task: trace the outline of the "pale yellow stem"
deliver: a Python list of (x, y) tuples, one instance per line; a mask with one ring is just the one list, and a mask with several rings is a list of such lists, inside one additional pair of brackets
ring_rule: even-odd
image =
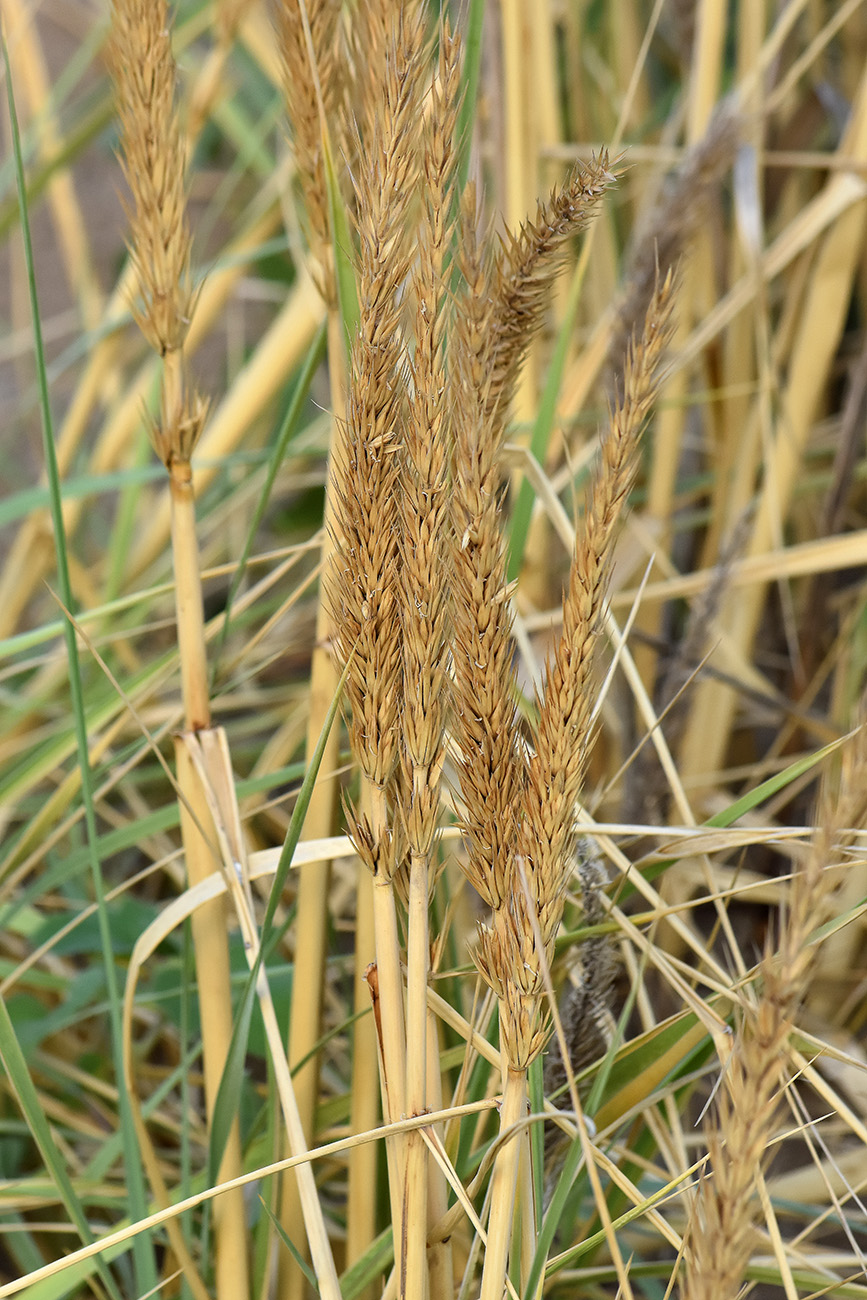
[[(209, 833), (213, 833), (222, 861), (224, 876), (240, 929), (246, 958), (251, 971), (257, 970), (256, 989), (274, 1070), (274, 1078), (293, 1158), (309, 1153), (300, 1121), (291, 1075), (282, 1050), (282, 1040), (264, 966), (260, 963), (260, 943), (255, 917), (248, 862), (227, 739), (223, 728), (212, 728), (197, 734), (186, 734), (182, 737), (198, 775), (210, 814)], [(311, 1163), (307, 1161), (297, 1168), (304, 1228), (321, 1296), (330, 1300), (340, 1300), (340, 1287)], [(299, 1223), (293, 1225), (293, 1234), (297, 1234)]]
[(517, 1140), (520, 1144), (520, 1158), (518, 1192), (518, 1226), (520, 1234), (520, 1261), (521, 1293), (526, 1296), (529, 1273), (535, 1254), (537, 1243), (535, 1201), (535, 1188), (534, 1184), (529, 1129), (525, 1129)]
[[(199, 732), (211, 725), (204, 633), (204, 621), (191, 468), (188, 461), (176, 461), (170, 467), (173, 555), (176, 583), (177, 625), (186, 730)], [(201, 1016), (207, 1114), (211, 1121), (232, 1035), (231, 987), (225, 900), (221, 898), (196, 911), (191, 921)], [(216, 1276), (218, 1300), (235, 1300), (248, 1294), (247, 1233), (244, 1199), (239, 1190), (220, 1198), (215, 1206)], [(198, 827), (209, 825), (208, 807), (185, 745), (178, 743), (176, 749), (179, 788), (184, 796), (180, 806), (181, 830), (189, 884), (195, 885), (219, 868), (219, 862)], [(220, 1181), (240, 1176), (242, 1168), (239, 1124), (234, 1122), (219, 1171)], [(166, 407), (176, 399), (175, 383), (180, 381), (176, 369), (167, 367)]]
[[(353, 1030), (350, 1128), (353, 1133), (368, 1131), (380, 1123), (380, 1082), (376, 1022), (371, 1010), (371, 989), (366, 978), (367, 966), (374, 961), (376, 947), (372, 887), (366, 871), (359, 876), (356, 907), (354, 997), (354, 1012), (367, 1012), (356, 1021)], [(366, 1143), (349, 1151), (349, 1168), (347, 1214), (347, 1263), (351, 1265), (362, 1257), (376, 1234), (376, 1203), (370, 1189), (376, 1185), (378, 1152), (375, 1143)], [(362, 1295), (362, 1300), (372, 1300), (377, 1293), (372, 1284)], [(391, 1165), (391, 1148), (386, 1149)]]
[[(427, 1111), (427, 995), (429, 964), (429, 862), (426, 854), (413, 852), (411, 857), (408, 920), (408, 941), (406, 1091), (408, 1115), (419, 1115)], [(420, 1130), (409, 1134), (407, 1140), (406, 1207), (407, 1246), (405, 1295), (423, 1298), (428, 1290), (427, 1250), (428, 1196), (427, 1149)]]
[[(516, 1135), (498, 1151), (491, 1180), (489, 1225), (483, 1272), (480, 1300), (502, 1300), (505, 1291), (509, 1250), (512, 1232), (521, 1147)], [(500, 1134), (505, 1136), (515, 1124), (526, 1118), (527, 1105), (526, 1072), (507, 1068), (500, 1114)]]
[[(431, 1297), (452, 1296), (454, 1289), (454, 1270), (452, 1246), (450, 1238), (448, 1241), (435, 1240), (429, 1247), (428, 1258), (430, 1282)], [(440, 1066), (440, 1054), (437, 1018), (429, 1008), (427, 1016), (427, 1097), (428, 1109), (436, 1111), (443, 1109), (442, 1078)], [(434, 1160), (428, 1160), (428, 1200), (427, 1205), (428, 1231), (441, 1221), (448, 1211), (448, 1192), (446, 1180), (440, 1168)], [(444, 1131), (441, 1127), (439, 1134), (440, 1140), (444, 1139)]]
[[(392, 881), (381, 876), (373, 880), (373, 906), (379, 1003), (378, 1027), (382, 1057), (382, 1076), (384, 1115), (387, 1122), (397, 1121), (406, 1116), (406, 1041), (403, 986), (395, 895)], [(405, 1277), (406, 1224), (405, 1219), (406, 1137), (398, 1135), (388, 1140), (390, 1195), (397, 1275), (399, 1279)], [(389, 833), (385, 791), (380, 787), (367, 783), (372, 831), (375, 843), (384, 845)]]
[[(212, 1117), (232, 1035), (231, 989), (227, 937), (227, 907), (225, 894), (197, 909), (191, 920), (202, 1031), (205, 1094), (208, 1117)], [(237, 1300), (250, 1294), (247, 1261), (248, 1236), (243, 1193), (240, 1188), (219, 1196), (214, 1205), (214, 1231), (216, 1246), (216, 1294), (219, 1300)], [(185, 744), (179, 736), (175, 746), (179, 787), (184, 797), (180, 804), (181, 829), (189, 884), (193, 887), (220, 867), (211, 848), (198, 828), (210, 824), (208, 806)], [(242, 1174), (240, 1131), (237, 1121), (232, 1127), (218, 1174), (220, 1183)]]
[(203, 603), (195, 520), (194, 496), (191, 467), (189, 461), (174, 461), (170, 468), (170, 485), (172, 509), (172, 541), (176, 588), (177, 628), (181, 670), (185, 724), (186, 730), (197, 731), (210, 725), (210, 709), (204, 631)]

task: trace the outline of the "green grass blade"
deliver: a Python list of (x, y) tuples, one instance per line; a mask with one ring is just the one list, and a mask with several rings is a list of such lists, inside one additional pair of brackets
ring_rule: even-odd
[[(797, 760), (782, 771), (769, 778), (713, 816), (696, 829), (726, 828), (809, 771), (844, 745), (850, 737), (844, 736)], [(641, 867), (641, 873), (644, 879), (651, 882), (661, 876), (674, 863), (675, 859), (661, 859)], [(635, 891), (635, 887), (627, 880), (620, 892), (620, 900), (625, 902)]]
[(583, 1158), (583, 1152), (580, 1142), (576, 1141), (569, 1146), (562, 1171), (544, 1217), (538, 1239), (536, 1252), (528, 1276), (525, 1292), (528, 1297), (535, 1297), (541, 1284), (545, 1268), (559, 1223), (572, 1192), (573, 1184)]
[(260, 1201), (266, 1213), (270, 1219), (281, 1241), (290, 1252), (317, 1296), (320, 1292), (315, 1274), (283, 1228), (280, 1222), (264, 1200), (260, 1195)]
[(456, 200), (459, 201), (469, 175), (473, 129), (475, 121), (481, 65), (482, 47), (482, 34), (485, 10), (485, 0), (470, 0), (467, 13), (464, 41), (464, 58), (461, 93), (462, 97), (457, 122), (457, 139), (459, 154), (457, 174)]
[(339, 1278), (343, 1300), (354, 1300), (366, 1287), (389, 1269), (394, 1259), (392, 1228), (389, 1226), (374, 1239), (367, 1251)]
[(332, 148), (328, 132), (324, 129), (322, 139), (324, 172), (327, 190), (338, 299), (348, 352), (357, 333), (359, 320), (359, 309), (353, 250), (354, 246), (346, 208), (335, 171)]
[(729, 826), (817, 765), (836, 751), (846, 742), (847, 737), (842, 737), (792, 763), (781, 772), (771, 777), (737, 800), (719, 813), (707, 820), (705, 826), (721, 828)]
[[(0, 998), (0, 1059), (7, 1077), (15, 1093), (34, 1140), (66, 1212), (84, 1244), (89, 1245), (94, 1240), (84, 1211), (53, 1138), (44, 1109), (30, 1075), (5, 1003)], [(114, 1280), (104, 1263), (100, 1259), (98, 1266), (101, 1279), (114, 1300), (121, 1300), (121, 1295)]]

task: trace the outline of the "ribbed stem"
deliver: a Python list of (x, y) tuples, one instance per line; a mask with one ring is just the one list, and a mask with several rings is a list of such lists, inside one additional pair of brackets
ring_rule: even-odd
[[(515, 1135), (498, 1151), (491, 1182), (491, 1203), (480, 1300), (502, 1300), (505, 1290), (521, 1149), (519, 1138)], [(526, 1118), (527, 1104), (527, 1087), (526, 1072), (510, 1069), (506, 1071), (500, 1117), (500, 1134), (505, 1135), (517, 1123)]]

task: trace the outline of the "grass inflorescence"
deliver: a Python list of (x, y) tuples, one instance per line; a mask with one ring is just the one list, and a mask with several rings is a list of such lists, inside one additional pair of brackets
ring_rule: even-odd
[[(0, 400), (8, 400), (0, 617), (4, 727), (0, 742), (0, 1054), (3, 1104), (1, 1293), (210, 1295), (445, 1300), (596, 1296), (867, 1295), (863, 1258), (864, 806), (864, 375), (867, 35), (862, 3), (723, 6), (615, 0), (605, 6), (313, 0), (203, 6), (114, 0), (104, 21), (70, 10), (77, 52), (52, 89), (44, 61), (60, 59), (60, 30), (9, 0), (3, 15), (20, 197), (3, 210), (11, 264)], [(112, 227), (103, 238), (86, 178), (98, 161)], [(44, 443), (33, 418), (33, 351)]]

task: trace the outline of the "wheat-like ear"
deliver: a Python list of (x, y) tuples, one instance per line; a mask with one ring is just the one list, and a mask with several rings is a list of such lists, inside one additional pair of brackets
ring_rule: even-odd
[(207, 405), (188, 384), (183, 370), (182, 349), (189, 329), (194, 299), (190, 262), (191, 243), (187, 212), (185, 147), (176, 105), (176, 71), (171, 46), (171, 27), (165, 0), (115, 0), (107, 54), (115, 85), (122, 144), (122, 164), (133, 202), (125, 206), (130, 225), (129, 245), (138, 289), (130, 304), (137, 325), (164, 363), (160, 419), (149, 426), (152, 444), (163, 463), (188, 462), (204, 426)]
[[(404, 996), (393, 883), (398, 863), (388, 815), (388, 792), (399, 758), (398, 722), (402, 706), (403, 682), (400, 623), (400, 532), (398, 500), (408, 414), (403, 292), (412, 261), (411, 231), (422, 160), (421, 113), (425, 45), (423, 10), (415, 5), (393, 8), (384, 80), (370, 109), (364, 141), (358, 143), (355, 182), (357, 203), (359, 327), (352, 347), (346, 424), (335, 458), (336, 501), (335, 556), (329, 591), (338, 660), (349, 665), (350, 742), (362, 776), (362, 812), (353, 814), (356, 828), (364, 828), (364, 842), (357, 845), (372, 874), (385, 1113), (389, 1120), (405, 1114), (406, 1052)], [(406, 1265), (406, 1237), (404, 1232), (405, 1140), (396, 1137), (387, 1144), (397, 1269), (403, 1277)]]
[(700, 1182), (688, 1234), (683, 1300), (733, 1300), (741, 1293), (754, 1243), (756, 1214), (754, 1196), (772, 1139), (783, 1086), (787, 1044), (818, 948), (811, 937), (832, 911), (831, 899), (854, 834), (867, 822), (867, 729), (863, 700), (858, 732), (845, 753), (838, 789), (825, 785), (819, 805), (816, 831), (804, 865), (793, 876), (789, 903), (782, 915), (778, 952), (767, 951), (759, 969), (760, 990), (755, 1005), (745, 1007), (728, 1059), (723, 1062), (716, 1117), (708, 1138), (708, 1167)]
[(577, 164), (566, 182), (552, 192), (547, 200), (539, 203), (535, 219), (526, 221), (516, 236), (507, 231), (493, 266), (488, 291), (492, 300), (491, 332), (486, 344), (489, 375), (486, 402), (486, 416), (496, 429), (502, 430), (520, 369), (532, 340), (543, 319), (552, 284), (560, 268), (570, 239), (587, 228), (596, 216), (605, 193), (617, 180), (616, 162), (612, 167), (605, 149), (585, 164)]
[(176, 75), (167, 5), (159, 0), (115, 0), (107, 54), (115, 85), (123, 148), (122, 165), (133, 200), (127, 211), (130, 224), (129, 241), (141, 299), (132, 303), (137, 324), (156, 352), (162, 357), (180, 348), (187, 333), (191, 311), (190, 237), (186, 206), (186, 157), (176, 105)]
[[(470, 842), (471, 879), (480, 881), (493, 908), (492, 924), (481, 928), (476, 956), (478, 968), (498, 996), (504, 1067), (504, 1097), (500, 1120), (505, 1130), (522, 1118), (526, 1095), (526, 1070), (545, 1045), (546, 1026), (539, 1020), (545, 968), (550, 965), (567, 882), (573, 867), (574, 811), (586, 767), (592, 709), (591, 667), (609, 574), (614, 531), (632, 480), (639, 435), (658, 387), (662, 355), (669, 336), (674, 287), (670, 272), (657, 286), (641, 330), (628, 353), (620, 395), (614, 404), (571, 568), (561, 637), (548, 669), (531, 757), (521, 762), (515, 749), (507, 750), (508, 770), (518, 797), (509, 809), (511, 833), (490, 873), (477, 845), (497, 844), (489, 821), (480, 824)], [(482, 1290), (483, 1300), (501, 1296), (510, 1240), (520, 1143), (505, 1144), (496, 1162), (491, 1187), (491, 1212)], [(478, 818), (478, 760), (468, 746), (463, 770), (476, 778), (461, 783), (465, 802)], [(456, 626), (465, 615), (456, 602)], [(482, 678), (477, 678), (477, 697), (481, 697)], [(479, 624), (488, 617), (478, 611)], [(488, 397), (488, 410), (497, 412)]]
[(346, 690), (351, 704), (351, 736), (353, 751), (367, 780), (383, 790), (388, 782), (398, 756), (397, 729), (400, 695), (400, 644), (397, 593), (399, 558), (397, 487), (401, 466), (403, 431), (406, 421), (406, 361), (403, 334), (402, 288), (411, 264), (409, 217), (418, 186), (420, 147), (420, 77), (423, 31), (420, 19), (399, 19), (381, 105), (357, 180), (359, 255), (359, 331), (352, 347), (350, 385), (345, 433), (334, 462), (340, 500), (335, 539), (338, 557), (331, 586), (336, 652), (342, 663), (351, 663)]
[[(407, 1028), (406, 1099), (409, 1114), (422, 1114), (435, 1100), (428, 1097), (427, 1027), (430, 939), (428, 913), (445, 747), (448, 682), (447, 649), (448, 595), (446, 536), (450, 520), (447, 388), (443, 351), (446, 265), (455, 167), (455, 134), (460, 82), (460, 44), (446, 26), (441, 32), (438, 65), (426, 107), (418, 248), (410, 284), (414, 301), (414, 350), (409, 363), (409, 394), (400, 503), (402, 557), (400, 595), (404, 686), (402, 720), (402, 822), (409, 850), (407, 977)], [(427, 1222), (428, 1154), (421, 1132), (409, 1135), (407, 1158), (407, 1201), (416, 1222)], [(426, 1235), (417, 1230), (408, 1234), (407, 1294), (421, 1294), (426, 1283)], [(430, 1294), (448, 1294), (453, 1286), (450, 1252), (444, 1245), (430, 1250)], [(447, 1210), (446, 1186), (434, 1184), (430, 1215), (435, 1221)]]
[(453, 445), (452, 484), (452, 526), (448, 567), (451, 577), (454, 731), (460, 757), (461, 823), (467, 846), (466, 870), (471, 883), (490, 907), (500, 906), (508, 892), (523, 774), (523, 755), (517, 743), (517, 722), (511, 644), (511, 613), (507, 590), (505, 546), (499, 523), (501, 473), (497, 432), (487, 415), (490, 378), (489, 353), (493, 308), (487, 288), (488, 272), (477, 240), (475, 191), (470, 185), (462, 200), (458, 261), (465, 286), (458, 303), (450, 348)]
[(546, 675), (523, 809), (521, 844), (536, 895), (542, 941), (551, 947), (561, 918), (563, 895), (572, 869), (574, 841), (574, 811), (583, 781), (591, 738), (590, 723), (593, 706), (591, 674), (603, 605), (609, 580), (614, 537), (635, 472), (639, 438), (660, 383), (662, 358), (671, 333), (674, 281), (671, 271), (657, 282), (640, 330), (631, 342), (586, 507), (583, 527), (578, 534), (563, 611), (562, 631)]
[(523, 754), (516, 746), (517, 724), (511, 654), (511, 622), (506, 575), (505, 544), (498, 524), (502, 473), (498, 458), (508, 406), (526, 349), (541, 320), (550, 287), (569, 237), (587, 226), (614, 177), (604, 152), (587, 167), (579, 166), (514, 238), (507, 235), (494, 261), (486, 264), (478, 247), (474, 191), (470, 186), (463, 200), (458, 252), (464, 287), (458, 296), (450, 353), (454, 440), (453, 463), (453, 530), (450, 561), (453, 586), (455, 733), (461, 753), (462, 819), (469, 851), (467, 867), (472, 884), (491, 907), (498, 907), (509, 894), (523, 776)]

